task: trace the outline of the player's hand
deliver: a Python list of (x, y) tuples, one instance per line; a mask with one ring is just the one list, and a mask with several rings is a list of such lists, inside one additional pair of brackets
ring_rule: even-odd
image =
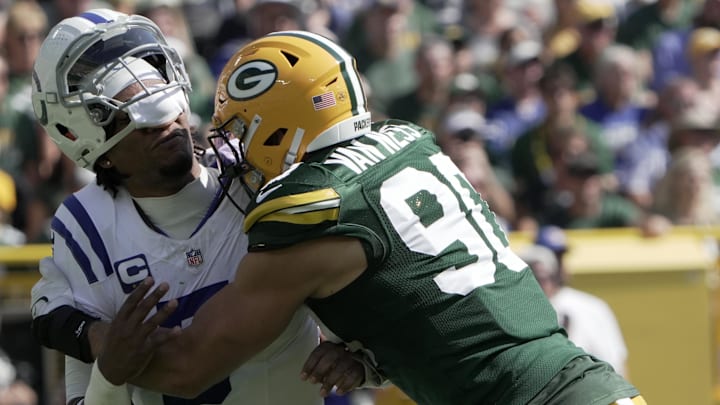
[(176, 336), (181, 332), (179, 327), (169, 329), (158, 326), (177, 308), (177, 300), (172, 300), (165, 305), (149, 318), (148, 315), (168, 290), (168, 283), (162, 283), (148, 294), (154, 283), (153, 279), (149, 277), (140, 283), (128, 297), (109, 326), (103, 346), (102, 351), (98, 357), (98, 366), (104, 377), (113, 384), (120, 385), (141, 373), (149, 363), (155, 350), (162, 344)]
[(362, 364), (354, 358), (352, 353), (348, 351), (345, 345), (326, 341), (321, 343), (310, 355), (304, 364), (301, 376), (302, 380), (308, 380), (312, 383), (321, 383), (321, 387), (320, 394), (324, 397), (329, 395), (335, 385), (337, 394), (344, 394), (360, 386), (364, 381), (365, 372)]

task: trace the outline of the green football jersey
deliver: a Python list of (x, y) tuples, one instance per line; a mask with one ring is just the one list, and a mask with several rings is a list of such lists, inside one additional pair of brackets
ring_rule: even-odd
[[(508, 241), (488, 207), (449, 158), (440, 151), (431, 132), (406, 122), (391, 120), (373, 124), (373, 132), (347, 143), (315, 152), (263, 187), (245, 221), (252, 250), (275, 248), (330, 235), (350, 236), (362, 240), (368, 260), (368, 270), (344, 289), (325, 299), (311, 299), (306, 302), (325, 326), (344, 341), (362, 345), (377, 363), (379, 371), (420, 404), (526, 404), (571, 360), (585, 353), (567, 340), (554, 311), (526, 264), (509, 249)], [(327, 255), (343, 254), (328, 250)]]

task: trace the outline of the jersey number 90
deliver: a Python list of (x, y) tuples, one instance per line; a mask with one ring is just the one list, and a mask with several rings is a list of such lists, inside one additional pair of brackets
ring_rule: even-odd
[[(460, 268), (451, 267), (436, 275), (434, 281), (444, 293), (466, 295), (477, 288), (495, 282), (496, 263), (501, 263), (512, 271), (522, 271), (527, 265), (502, 242), (500, 230), (483, 215), (483, 205), (465, 177), (446, 155), (439, 153), (428, 158), (442, 176), (412, 168), (405, 168), (384, 182), (381, 187), (381, 205), (396, 231), (411, 251), (431, 256), (438, 256), (452, 244), (461, 243), (469, 255), (476, 257), (474, 262)], [(431, 197), (418, 198), (421, 193)]]

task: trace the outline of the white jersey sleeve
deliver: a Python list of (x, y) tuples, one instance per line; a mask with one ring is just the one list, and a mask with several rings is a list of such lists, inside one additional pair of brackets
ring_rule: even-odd
[[(53, 243), (53, 264), (64, 276), (69, 284), (75, 307), (92, 316), (108, 321), (112, 319), (122, 301), (118, 302), (113, 277), (114, 271), (110, 247), (120, 235), (114, 235), (116, 203), (109, 193), (92, 183), (68, 197), (57, 210), (51, 224)], [(55, 277), (55, 284), (59, 283)]]
[(75, 302), (69, 282), (63, 271), (57, 266), (52, 257), (47, 257), (40, 260), (39, 265), (39, 269), (41, 276), (40, 280), (35, 284), (31, 290), (31, 301), (32, 303), (31, 314), (33, 318), (48, 314), (60, 306), (67, 305), (75, 307)]

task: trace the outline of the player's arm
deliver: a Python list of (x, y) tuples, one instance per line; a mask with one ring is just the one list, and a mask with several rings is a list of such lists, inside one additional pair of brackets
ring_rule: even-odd
[(64, 271), (58, 266), (53, 257), (44, 257), (39, 263), (41, 278), (31, 289), (32, 315), (33, 319), (31, 325), (32, 334), (41, 345), (58, 351), (87, 363), (91, 363), (95, 358), (99, 349), (98, 345), (103, 339), (107, 324), (99, 322), (99, 318), (77, 309), (70, 283)]
[(320, 298), (330, 296), (350, 283), (364, 271), (367, 265), (364, 249), (358, 240), (344, 237), (326, 237), (275, 250), (248, 253), (241, 262), (234, 281), (220, 291), (205, 303), (196, 314), (191, 325), (182, 332), (180, 336), (161, 347), (155, 354), (150, 364), (141, 375), (131, 381), (133, 384), (183, 397), (193, 397), (223, 378), (273, 341), (287, 326), (293, 315), (308, 297)]
[(66, 396), (69, 405), (85, 404), (85, 397), (92, 398), (107, 394), (108, 386), (111, 392), (105, 396), (115, 404), (131, 404), (127, 386), (113, 387), (108, 385), (97, 371), (97, 366), (93, 363), (96, 355), (101, 349), (109, 324), (74, 307), (76, 303), (68, 277), (52, 257), (47, 257), (40, 260), (39, 267), (42, 278), (31, 288), (33, 320), (31, 326), (33, 334), (41, 344), (66, 354), (65, 369)]

